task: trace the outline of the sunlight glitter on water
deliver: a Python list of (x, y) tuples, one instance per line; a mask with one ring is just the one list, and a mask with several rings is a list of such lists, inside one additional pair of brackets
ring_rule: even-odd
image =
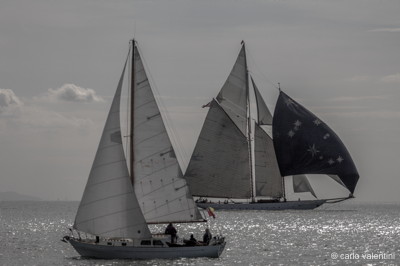
[[(135, 261), (135, 265), (331, 265), (399, 264), (400, 250), (400, 227), (399, 206), (361, 206), (348, 209), (300, 211), (216, 211), (217, 218), (210, 221), (213, 236), (218, 233), (218, 228), (226, 237), (227, 245), (220, 259), (197, 258), (193, 259)], [(72, 247), (60, 241), (60, 238), (66, 234), (74, 219), (78, 203), (45, 203), (4, 203), (0, 204), (0, 229), (1, 239), (6, 238), (8, 243), (0, 242), (0, 265), (132, 265), (131, 261), (115, 260), (117, 261), (89, 260), (81, 258)], [(354, 252), (361, 255), (368, 253), (393, 253), (398, 256), (393, 260), (384, 261), (380, 260), (335, 260), (330, 257), (333, 252), (341, 254)], [(176, 224), (180, 238), (188, 238), (193, 232), (196, 238), (201, 238), (207, 224)], [(155, 230), (162, 233), (165, 229), (165, 225), (155, 225)]]

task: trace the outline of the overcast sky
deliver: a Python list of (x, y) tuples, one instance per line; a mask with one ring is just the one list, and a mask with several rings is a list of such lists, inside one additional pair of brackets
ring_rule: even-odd
[(182, 166), (185, 170), (207, 111), (201, 107), (218, 93), (234, 63), (242, 40), (246, 41), (250, 70), (269, 107), (272, 111), (278, 94), (274, 87), (279, 81), (285, 92), (312, 111), (329, 125), (343, 139), (361, 175), (355, 193), (359, 201), (400, 201), (400, 175), (398, 170), (400, 162), (400, 1), (359, 0), (339, 1), (290, 1), (258, 0), (235, 1), (221, 0), (188, 1), (180, 0), (159, 1), (53, 0), (1, 0), (0, 7), (0, 191), (12, 191), (40, 197), (47, 200), (79, 200), (83, 192), (104, 123), (128, 50), (128, 42), (135, 35), (151, 76), (151, 81), (164, 104), (183, 148)]

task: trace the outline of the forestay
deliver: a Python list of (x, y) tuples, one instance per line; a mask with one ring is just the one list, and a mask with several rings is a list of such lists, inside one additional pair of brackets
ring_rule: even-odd
[(124, 70), (121, 76), (103, 132), (82, 198), (77, 213), (73, 227), (78, 230), (95, 235), (106, 237), (141, 238), (149, 238), (151, 235), (141, 211), (132, 187), (122, 144), (120, 124), (120, 102), (121, 90), (126, 63), (125, 62)]
[(203, 220), (194, 202), (185, 180), (182, 175), (181, 170), (160, 113), (149, 82), (139, 53), (135, 45), (134, 66), (135, 73), (134, 102), (133, 118), (134, 124), (133, 140), (134, 144), (134, 183), (135, 191), (145, 218), (148, 223), (186, 222)]
[(251, 191), (248, 144), (246, 138), (220, 105), (214, 100), (212, 100), (210, 108), (201, 131), (186, 172), (185, 177), (190, 185), (191, 191), (194, 196), (227, 198), (250, 198)]

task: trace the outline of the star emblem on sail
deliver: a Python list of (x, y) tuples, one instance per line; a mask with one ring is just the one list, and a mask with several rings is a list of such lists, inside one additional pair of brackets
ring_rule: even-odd
[(294, 101), (291, 99), (289, 98), (285, 100), (286, 107), (287, 106), (289, 106), (294, 104)]
[(317, 126), (318, 126), (322, 123), (318, 118), (314, 120), (313, 123)]
[(315, 144), (311, 145), (313, 146), (309, 146), (309, 149), (307, 151), (311, 153), (312, 157), (314, 157), (317, 153), (321, 152), (315, 147)]
[(293, 123), (296, 128), (299, 128), (302, 124), (302, 122), (298, 120), (297, 120)]

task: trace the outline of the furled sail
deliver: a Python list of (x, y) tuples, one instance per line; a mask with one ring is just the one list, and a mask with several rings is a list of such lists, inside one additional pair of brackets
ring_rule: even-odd
[(255, 143), (254, 147), (255, 159), (255, 170), (256, 196), (266, 196), (274, 198), (278, 198), (283, 196), (282, 179), (279, 170), (274, 150), (273, 143), (272, 139), (270, 137), (260, 126), (256, 124), (255, 127)]
[(317, 197), (313, 189), (306, 176), (307, 175), (295, 175), (292, 177), (293, 185), (293, 191), (296, 193), (306, 192), (310, 192), (316, 199)]
[(245, 48), (244, 43), (235, 63), (227, 79), (222, 88), (217, 96), (218, 101), (225, 111), (234, 122), (244, 135), (246, 135), (247, 121), (247, 101), (248, 97), (247, 72), (247, 68)]
[(248, 144), (246, 138), (220, 105), (214, 100), (212, 100), (210, 108), (201, 131), (186, 172), (185, 177), (189, 184), (191, 191), (194, 196), (227, 198), (249, 198), (251, 195), (251, 189), (249, 159)]
[(305, 174), (318, 174), (337, 175), (349, 190), (353, 193), (359, 177), (358, 173), (350, 155), (343, 143), (335, 133), (323, 122), (317, 117), (305, 108), (281, 91), (276, 105), (273, 120), (273, 140), (280, 171), (283, 176)]
[(103, 132), (84, 192), (82, 199), (79, 206), (73, 227), (78, 230), (95, 235), (106, 237), (143, 238), (149, 238), (151, 235), (140, 208), (132, 187), (122, 144), (120, 124), (120, 102), (121, 90), (126, 64), (125, 62), (124, 70), (121, 76)]
[(134, 93), (134, 105), (133, 116), (134, 130), (133, 134), (134, 158), (134, 188), (143, 213), (148, 223), (184, 222), (197, 221), (204, 221), (194, 202), (188, 187), (182, 173), (155, 99), (136, 45), (134, 49), (135, 54), (134, 75), (135, 80)]
[(254, 78), (251, 78), (252, 84), (254, 89), (257, 106), (257, 110), (258, 122), (259, 125), (271, 125), (272, 123), (272, 116), (270, 112), (255, 83), (253, 79)]

